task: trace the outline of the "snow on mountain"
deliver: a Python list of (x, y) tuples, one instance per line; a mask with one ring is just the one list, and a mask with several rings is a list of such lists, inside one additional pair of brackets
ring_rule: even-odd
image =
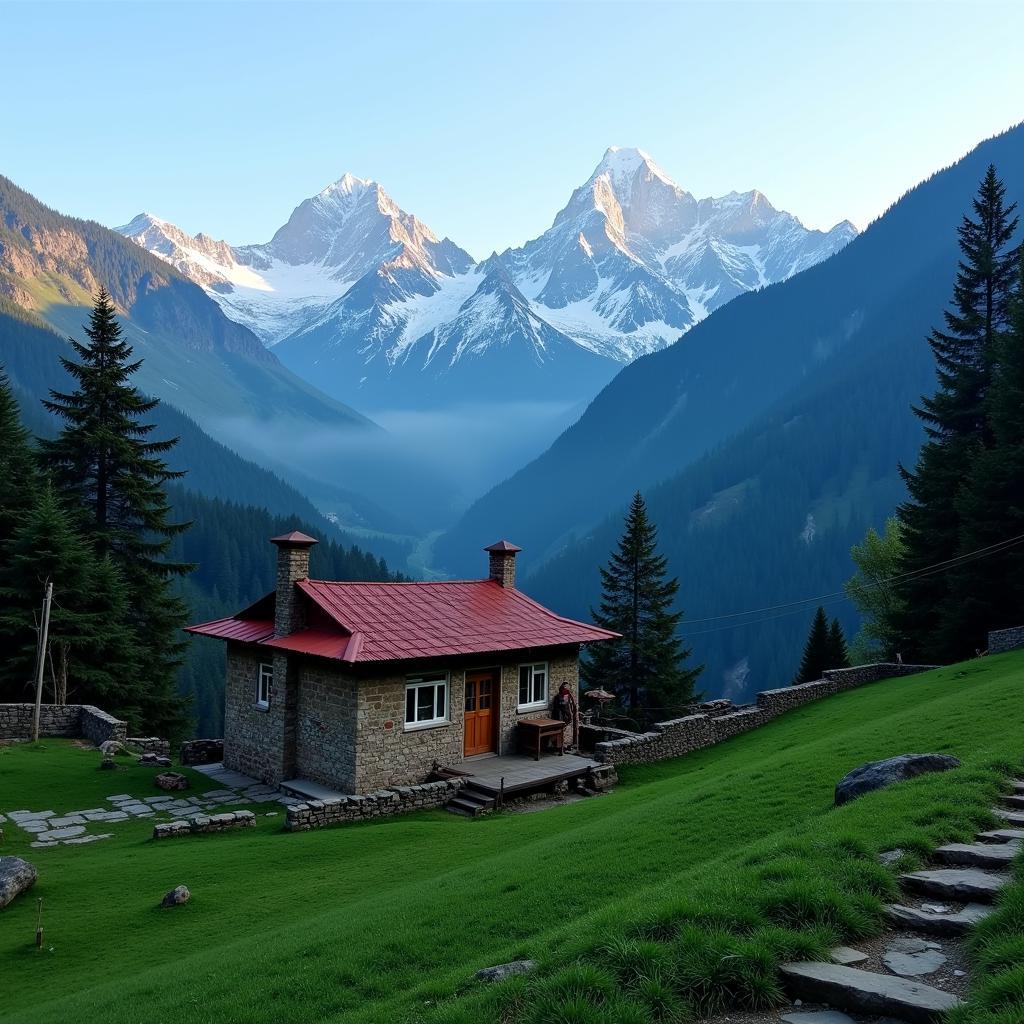
[(143, 214), (119, 230), (202, 285), (231, 318), (249, 327), (297, 371), (315, 374), (319, 385), (341, 396), (388, 403), (394, 380), (416, 391), (416, 371), (438, 382), (466, 360), (484, 360), (500, 350), (502, 367), (530, 366), (531, 387), (536, 387), (538, 368), (562, 366), (597, 383), (612, 376), (615, 366), (667, 345), (723, 303), (743, 292), (785, 279), (833, 254), (857, 234), (846, 220), (827, 232), (807, 230), (794, 215), (778, 210), (757, 190), (698, 200), (673, 182), (643, 150), (612, 147), (540, 237), (478, 263), (448, 238), (439, 239), (427, 226), (398, 207), (379, 184), (348, 174), (299, 206), (267, 244), (235, 247)]

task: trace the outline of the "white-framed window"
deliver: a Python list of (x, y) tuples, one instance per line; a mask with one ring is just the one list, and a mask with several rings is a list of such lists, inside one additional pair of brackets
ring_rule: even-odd
[(449, 689), (447, 672), (432, 672), (407, 677), (406, 694), (405, 727), (408, 729), (431, 725), (448, 723), (449, 719), (448, 709)]
[(264, 710), (269, 707), (271, 686), (273, 679), (273, 666), (269, 663), (261, 663), (258, 668), (256, 687), (256, 708)]
[(548, 700), (548, 663), (536, 663), (519, 666), (519, 693), (518, 706), (519, 710), (532, 709), (546, 707)]

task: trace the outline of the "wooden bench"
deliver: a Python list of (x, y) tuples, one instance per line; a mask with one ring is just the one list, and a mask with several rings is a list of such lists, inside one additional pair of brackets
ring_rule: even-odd
[(534, 760), (539, 761), (544, 740), (549, 739), (554, 740), (560, 757), (564, 754), (563, 746), (565, 723), (559, 720), (548, 718), (524, 719), (517, 722), (517, 733), (520, 749), (528, 751), (533, 754)]

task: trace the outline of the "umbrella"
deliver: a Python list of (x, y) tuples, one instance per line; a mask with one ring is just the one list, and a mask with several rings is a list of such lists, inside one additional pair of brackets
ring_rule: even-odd
[(602, 702), (615, 699), (614, 695), (603, 689), (598, 688), (587, 691), (582, 695), (588, 698), (594, 699)]

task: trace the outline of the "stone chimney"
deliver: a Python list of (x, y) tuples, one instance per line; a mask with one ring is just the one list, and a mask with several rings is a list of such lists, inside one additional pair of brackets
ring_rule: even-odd
[(318, 541), (296, 530), (270, 539), (278, 547), (277, 562), (275, 622), (274, 627), (276, 636), (285, 636), (304, 626), (304, 607), (295, 588), (295, 582), (309, 577), (310, 548)]
[(516, 565), (516, 555), (523, 549), (505, 540), (501, 540), (483, 549), (489, 553), (489, 578), (496, 581), (504, 587), (510, 589), (515, 587)]

